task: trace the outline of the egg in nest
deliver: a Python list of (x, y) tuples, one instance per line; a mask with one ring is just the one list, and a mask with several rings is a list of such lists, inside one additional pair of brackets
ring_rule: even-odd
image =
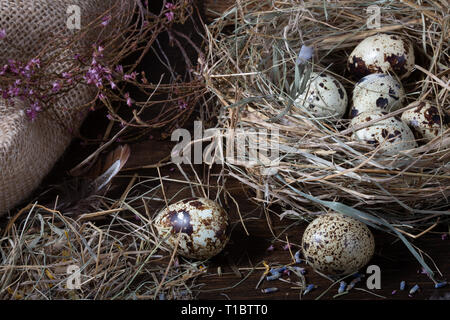
[[(381, 145), (380, 150), (383, 153), (387, 155), (393, 155), (397, 154), (401, 151), (412, 149), (417, 147), (417, 143), (415, 139), (414, 135), (409, 127), (397, 117), (391, 117), (377, 121), (366, 127), (360, 129), (356, 129), (352, 136), (352, 139), (376, 146)], [(387, 114), (386, 112), (376, 111), (374, 112), (363, 112), (351, 120), (350, 127), (355, 127), (359, 125), (379, 119)]]
[(428, 142), (441, 135), (450, 127), (450, 116), (443, 111), (439, 112), (438, 108), (425, 101), (417, 101), (408, 105), (412, 108), (402, 113), (401, 119), (410, 127), (417, 139), (423, 140), (424, 142)]
[(334, 77), (325, 73), (320, 73), (312, 72), (306, 86), (305, 90), (294, 100), (294, 107), (306, 110), (315, 117), (322, 118), (326, 118), (330, 120), (335, 120), (343, 117), (347, 109), (348, 99), (346, 91), (342, 84)]
[(407, 77), (413, 70), (415, 63), (415, 58), (412, 43), (397, 35), (380, 33), (366, 38), (357, 45), (349, 56), (347, 64), (349, 72), (358, 79), (372, 73), (387, 73), (391, 72), (395, 73), (401, 78)]
[(228, 215), (225, 210), (214, 201), (204, 198), (193, 198), (180, 201), (169, 206), (161, 211), (156, 217), (154, 221), (154, 225), (160, 236), (170, 248), (174, 250), (178, 240), (177, 252), (184, 257), (202, 260), (208, 259), (216, 255), (223, 250), (229, 240), (229, 222)]
[(362, 78), (355, 86), (353, 92), (353, 102), (349, 117), (353, 118), (362, 112), (375, 111), (385, 111), (390, 112), (402, 108), (405, 97), (405, 92), (401, 84), (396, 79), (389, 75), (385, 74), (371, 74)]
[(368, 263), (374, 254), (375, 244), (374, 238), (371, 232), (365, 224), (357, 220), (338, 213), (329, 213), (319, 216), (311, 222), (305, 230), (302, 240), (302, 251), (305, 258), (314, 269), (324, 274), (341, 276), (351, 274), (356, 272)]

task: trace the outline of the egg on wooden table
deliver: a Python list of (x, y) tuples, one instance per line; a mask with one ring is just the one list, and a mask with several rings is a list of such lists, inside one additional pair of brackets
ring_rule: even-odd
[(349, 72), (357, 79), (372, 73), (385, 73), (392, 72), (396, 74), (401, 78), (407, 77), (413, 70), (415, 63), (415, 58), (412, 43), (397, 35), (378, 33), (363, 40), (357, 45), (349, 56), (347, 64)]
[(306, 261), (316, 270), (327, 275), (333, 275), (340, 276), (352, 274), (356, 272), (368, 263), (374, 254), (375, 244), (374, 238), (371, 232), (365, 224), (353, 218), (335, 212), (321, 215), (314, 219), (307, 227), (303, 235), (301, 248)]
[[(376, 146), (381, 145), (380, 150), (383, 153), (387, 155), (393, 155), (397, 154), (401, 151), (412, 149), (417, 147), (417, 143), (411, 129), (397, 117), (390, 117), (378, 121), (366, 127), (358, 129), (352, 134), (352, 139)], [(350, 127), (355, 127), (362, 124), (379, 119), (387, 114), (386, 112), (376, 111), (374, 112), (363, 112), (351, 120)]]
[(335, 120), (343, 117), (347, 109), (348, 99), (346, 91), (342, 84), (334, 77), (328, 74), (312, 72), (306, 86), (305, 90), (294, 100), (294, 108), (304, 109), (311, 113), (315, 117), (322, 118), (326, 118), (330, 120)]
[(154, 221), (154, 225), (159, 235), (172, 250), (174, 250), (178, 241), (177, 252), (184, 257), (202, 260), (208, 259), (216, 255), (223, 250), (229, 240), (229, 221), (227, 212), (214, 201), (204, 198), (190, 198), (178, 202), (168, 206), (157, 215)]
[(377, 73), (368, 75), (359, 80), (355, 86), (353, 92), (353, 101), (350, 116), (352, 119), (362, 112), (375, 111), (385, 111), (390, 112), (402, 108), (405, 97), (405, 92), (401, 84), (393, 77), (387, 74), (381, 74)]
[(413, 109), (406, 110), (400, 118), (410, 127), (417, 139), (428, 142), (441, 135), (450, 127), (450, 116), (443, 110), (439, 111), (438, 107), (432, 106), (429, 102), (421, 101), (417, 101), (407, 105)]

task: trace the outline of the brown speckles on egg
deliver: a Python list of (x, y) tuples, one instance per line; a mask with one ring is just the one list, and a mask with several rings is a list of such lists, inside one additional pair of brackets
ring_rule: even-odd
[[(317, 270), (323, 273), (331, 275), (344, 275), (351, 274), (357, 271), (369, 262), (374, 252), (375, 242), (370, 230), (362, 223), (356, 220), (337, 213), (329, 213), (318, 217), (308, 225), (303, 235), (302, 242), (302, 248), (303, 254), (307, 261)], [(321, 240), (316, 242), (318, 238)]]
[(356, 78), (360, 78), (372, 73), (381, 72), (383, 71), (379, 68), (372, 66), (367, 66), (365, 62), (361, 57), (353, 56), (351, 62), (349, 62), (348, 67), (349, 70), (351, 74), (355, 76)]
[(406, 66), (405, 68), (406, 63), (406, 59), (405, 54), (401, 55), (391, 54), (393, 55), (387, 56), (385, 54), (384, 61), (389, 62), (392, 68), (396, 73), (401, 75), (406, 73), (407, 71)]
[[(415, 148), (417, 145), (414, 134), (408, 126), (400, 120), (393, 117), (391, 117), (386, 119), (380, 120), (367, 127), (355, 131), (352, 136), (352, 139), (376, 146), (381, 145), (380, 151), (385, 154), (394, 155), (401, 151)], [(387, 113), (377, 111), (379, 112), (363, 112), (351, 120), (350, 126), (355, 126), (379, 119)]]
[(204, 203), (200, 201), (196, 200), (192, 200), (194, 201), (190, 201), (189, 204), (200, 210), (203, 210), (204, 206)]
[(343, 86), (339, 81), (329, 74), (312, 72), (304, 92), (300, 94), (298, 98), (294, 102), (294, 107), (301, 109), (306, 108), (310, 114), (316, 117), (325, 118), (331, 120), (335, 120), (339, 118), (342, 118), (346, 111), (348, 100), (347, 95)]
[(386, 110), (390, 112), (400, 109), (404, 100), (405, 96), (404, 90), (397, 80), (390, 75), (380, 74), (371, 74), (363, 78), (364, 80), (357, 83), (353, 91), (353, 108), (357, 108), (360, 112), (379, 111)]
[(420, 102), (414, 102), (408, 106), (412, 108), (404, 112), (401, 117), (402, 121), (406, 123), (413, 131), (416, 138), (420, 139), (424, 142), (430, 141), (439, 136), (450, 127), (449, 126), (447, 121), (448, 115), (444, 111), (440, 111), (437, 107), (431, 105), (429, 102), (422, 101)]
[(348, 58), (348, 69), (354, 77), (359, 78), (372, 73), (383, 73), (394, 72), (401, 77), (406, 77), (412, 72), (415, 62), (414, 54), (412, 44), (399, 36), (380, 33), (367, 38), (358, 44)]
[(174, 249), (179, 237), (178, 252), (179, 254), (189, 258), (200, 259), (207, 259), (219, 253), (225, 246), (229, 239), (229, 227), (228, 216), (224, 209), (214, 202), (208, 199), (202, 198), (193, 198), (180, 201), (171, 205), (160, 212), (154, 220), (154, 224), (159, 234), (170, 248)]

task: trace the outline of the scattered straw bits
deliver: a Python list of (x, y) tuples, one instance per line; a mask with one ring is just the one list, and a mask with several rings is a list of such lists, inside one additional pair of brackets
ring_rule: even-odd
[(175, 249), (178, 241), (177, 249), (179, 254), (188, 258), (203, 260), (208, 259), (218, 254), (227, 245), (229, 238), (228, 226), (229, 228), (228, 215), (223, 208), (213, 201), (205, 198), (192, 198), (180, 201), (169, 206), (161, 211), (155, 218), (154, 224), (160, 236), (170, 248)]
[(401, 84), (396, 79), (389, 75), (377, 73), (378, 74), (371, 74), (364, 77), (355, 85), (353, 92), (353, 103), (350, 116), (352, 118), (363, 112), (374, 111), (386, 111), (391, 112), (400, 109), (405, 98), (405, 92)]
[(371, 232), (366, 225), (355, 219), (336, 213), (328, 213), (318, 217), (310, 223), (303, 234), (302, 243), (302, 249), (304, 257), (314, 269), (325, 274), (332, 275), (348, 275), (354, 273), (369, 262), (373, 255), (375, 246), (374, 238)]
[[(396, 117), (391, 117), (377, 121), (371, 125), (365, 127), (355, 131), (352, 136), (352, 139), (377, 146), (381, 144), (380, 151), (387, 155), (395, 155), (402, 151), (412, 149), (417, 147), (417, 143), (413, 134), (409, 127), (399, 119)], [(353, 127), (379, 119), (388, 114), (380, 111), (375, 111), (373, 112), (364, 112), (353, 118), (350, 125)]]
[(295, 106), (301, 109), (303, 108), (307, 110), (314, 116), (320, 118), (325, 117), (333, 119), (339, 119), (343, 117), (347, 108), (348, 98), (344, 87), (336, 78), (328, 74), (312, 72), (304, 91), (294, 102)]
[(360, 78), (372, 73), (385, 73), (392, 72), (403, 78), (409, 76), (413, 69), (415, 64), (415, 58), (412, 43), (397, 35), (393, 35), (381, 33), (368, 37), (358, 44), (348, 58), (348, 69), (355, 78)]

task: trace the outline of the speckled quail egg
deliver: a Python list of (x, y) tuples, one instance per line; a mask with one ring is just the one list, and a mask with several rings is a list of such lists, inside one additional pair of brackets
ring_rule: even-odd
[(310, 223), (303, 234), (302, 243), (302, 251), (305, 258), (314, 269), (325, 274), (338, 276), (347, 275), (354, 273), (367, 264), (374, 254), (375, 244), (374, 238), (371, 232), (365, 224), (353, 218), (337, 213), (329, 213), (319, 216)]
[[(417, 147), (417, 143), (411, 129), (397, 117), (390, 117), (379, 121), (367, 127), (355, 131), (351, 137), (355, 140), (360, 141), (377, 146), (381, 145), (380, 151), (388, 155), (394, 155), (402, 151)], [(363, 112), (351, 120), (350, 126), (353, 127), (381, 118), (387, 114), (386, 112), (374, 111), (376, 112)]]
[(184, 257), (202, 260), (208, 259), (218, 254), (226, 245), (229, 239), (229, 225), (228, 216), (224, 209), (215, 202), (205, 198), (190, 198), (170, 205), (159, 213), (154, 220), (154, 224), (160, 236), (170, 248), (175, 249), (179, 237), (177, 252)]
[(347, 108), (348, 98), (345, 89), (339, 81), (333, 76), (323, 73), (312, 72), (304, 92), (300, 95), (297, 98), (294, 102), (294, 107), (307, 110), (315, 117), (323, 118), (327, 118), (331, 120), (342, 118), (345, 113)]
[(358, 44), (348, 58), (348, 69), (353, 76), (359, 78), (372, 73), (383, 73), (394, 72), (401, 78), (407, 77), (413, 70), (415, 63), (414, 51), (411, 42), (408, 41), (397, 35), (379, 33), (375, 35), (368, 37)]
[(424, 142), (428, 142), (432, 140), (436, 137), (442, 135), (442, 133), (448, 129), (450, 125), (450, 116), (443, 111), (440, 113), (437, 107), (431, 106), (429, 102), (421, 101), (423, 102), (417, 101), (410, 104), (409, 106), (413, 108), (403, 112), (401, 118), (411, 129), (417, 139), (423, 139)]
[(401, 84), (391, 76), (386, 74), (381, 74), (371, 74), (364, 77), (356, 84), (353, 93), (353, 102), (349, 117), (353, 118), (356, 117), (359, 113), (371, 111), (386, 111), (390, 112), (401, 108), (405, 97), (405, 93)]

